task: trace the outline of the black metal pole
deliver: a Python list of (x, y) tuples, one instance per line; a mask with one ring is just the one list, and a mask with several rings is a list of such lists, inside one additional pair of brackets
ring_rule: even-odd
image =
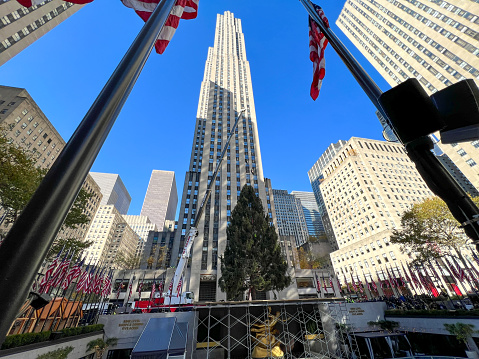
[(176, 0), (162, 0), (136, 38), (77, 129), (44, 179), (30, 201), (16, 221), (0, 247), (0, 306), (3, 314), (0, 321), (0, 342), (2, 344), (10, 326), (25, 300), (34, 277), (64, 220), (107, 136), (135, 83)]

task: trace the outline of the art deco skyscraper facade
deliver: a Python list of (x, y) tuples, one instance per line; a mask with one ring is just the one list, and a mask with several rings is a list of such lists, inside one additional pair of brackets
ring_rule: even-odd
[(24, 7), (14, 0), (0, 0), (0, 66), (9, 60), (51, 30), (80, 9), (84, 5), (78, 5), (62, 0), (46, 0), (39, 4), (28, 8)]
[(114, 205), (120, 214), (127, 214), (129, 206), (131, 202), (131, 197), (128, 192), (123, 182), (118, 174), (90, 172), (90, 174), (98, 185), (100, 187), (103, 197), (101, 201), (101, 205)]
[[(266, 212), (274, 223), (271, 200), (269, 196), (271, 189), (266, 186), (263, 174), (249, 63), (246, 58), (245, 43), (240, 19), (235, 18), (231, 12), (226, 11), (223, 15), (218, 14), (215, 34), (214, 47), (209, 48), (201, 87), (189, 169), (186, 175), (181, 203), (178, 226), (173, 253), (181, 253), (186, 235), (204, 196), (209, 181), (215, 181), (210, 199), (205, 207), (205, 212), (199, 222), (198, 229), (199, 233), (193, 246), (190, 274), (186, 289), (193, 292), (197, 301), (226, 299), (226, 295), (219, 290), (217, 283), (221, 275), (219, 257), (226, 249), (226, 229), (233, 209), (244, 185), (251, 185), (262, 201)], [(212, 178), (213, 172), (236, 117), (242, 108), (245, 109), (222, 163), (221, 170), (216, 178)]]
[(307, 242), (309, 237), (308, 228), (301, 200), (297, 198), (292, 194), (288, 194), (287, 190), (281, 190), (273, 189), (274, 205), (278, 227), (279, 235), (282, 236), (293, 236), (295, 239), (295, 243), (296, 247), (300, 247)]

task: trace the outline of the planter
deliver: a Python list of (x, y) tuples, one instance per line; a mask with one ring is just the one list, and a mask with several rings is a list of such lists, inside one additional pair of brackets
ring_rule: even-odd
[(475, 351), (466, 351), (466, 354), (467, 358), (479, 358), (479, 356), (477, 352)]

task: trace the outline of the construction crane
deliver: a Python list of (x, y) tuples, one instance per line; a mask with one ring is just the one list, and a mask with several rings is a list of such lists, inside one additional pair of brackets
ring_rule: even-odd
[(173, 285), (170, 288), (169, 295), (165, 296), (165, 304), (179, 304), (181, 300), (177, 293), (173, 295), (183, 275), (191, 250), (193, 244), (198, 232), (197, 228), (202, 215), (204, 211), (204, 208), (211, 195), (211, 191), (217, 175), (220, 170), (222, 162), (227, 151), (230, 141), (234, 134), (240, 118), (245, 109), (241, 109), (236, 118), (219, 159), (214, 172), (208, 185), (204, 196), (196, 215), (194, 223), (189, 229), (184, 246), (184, 248), (178, 263), (172, 280)]

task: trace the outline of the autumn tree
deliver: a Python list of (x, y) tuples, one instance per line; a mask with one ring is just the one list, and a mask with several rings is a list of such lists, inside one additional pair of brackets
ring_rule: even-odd
[(317, 269), (325, 267), (328, 263), (328, 256), (322, 256), (313, 254), (311, 251), (307, 251), (302, 247), (301, 246), (298, 250), (298, 257), (301, 270), (302, 269)]
[[(391, 238), (391, 242), (399, 245), (402, 252), (410, 255), (414, 254), (416, 264), (426, 263), (432, 259), (440, 258), (446, 255), (455, 255), (462, 261), (461, 251), (470, 241), (457, 221), (452, 215), (444, 201), (437, 197), (432, 197), (412, 206), (411, 208), (404, 212), (401, 218), (401, 229), (394, 229)], [(478, 199), (473, 199), (477, 203)]]
[(274, 226), (269, 224), (269, 218), (265, 215), (261, 201), (256, 195), (252, 186), (246, 185), (242, 190), (237, 203), (232, 212), (231, 222), (227, 229), (227, 244), (224, 254), (220, 259), (222, 276), (219, 280), (220, 289), (227, 293), (228, 300), (241, 300), (245, 291), (249, 290), (254, 300), (258, 291), (282, 290), (290, 284), (290, 278), (287, 274), (287, 263), (282, 254)]

